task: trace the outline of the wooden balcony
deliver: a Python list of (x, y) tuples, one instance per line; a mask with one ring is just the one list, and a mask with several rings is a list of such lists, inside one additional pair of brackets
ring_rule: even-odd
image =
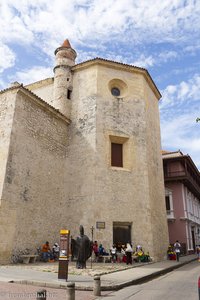
[(196, 176), (191, 175), (191, 173), (186, 170), (181, 170), (183, 171), (164, 172), (164, 178), (165, 182), (179, 181), (180, 182), (185, 183), (183, 184), (189, 188), (199, 199), (200, 197), (200, 183), (195, 179), (197, 179)]

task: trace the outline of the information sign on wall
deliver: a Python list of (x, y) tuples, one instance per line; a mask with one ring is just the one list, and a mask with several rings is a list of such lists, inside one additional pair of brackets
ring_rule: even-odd
[(99, 229), (105, 229), (105, 222), (101, 222), (99, 221), (97, 222), (96, 223), (96, 228)]

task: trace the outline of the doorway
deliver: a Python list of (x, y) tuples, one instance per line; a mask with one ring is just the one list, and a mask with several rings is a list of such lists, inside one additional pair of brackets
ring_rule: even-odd
[(194, 234), (195, 229), (193, 226), (191, 229), (192, 240), (192, 244), (194, 252), (195, 253), (196, 246), (195, 241), (195, 232)]
[(131, 242), (131, 230), (132, 224), (128, 222), (113, 222), (113, 244), (119, 245), (120, 244), (125, 244), (129, 242)]

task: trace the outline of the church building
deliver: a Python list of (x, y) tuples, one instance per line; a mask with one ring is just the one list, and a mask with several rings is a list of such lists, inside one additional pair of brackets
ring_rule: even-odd
[(102, 244), (108, 250), (113, 243), (132, 243), (134, 248), (139, 243), (156, 262), (165, 258), (168, 245), (168, 233), (165, 204), (165, 198), (161, 150), (159, 113), (158, 102), (161, 96), (147, 69), (100, 58), (95, 58), (75, 65), (76, 53), (67, 39), (61, 46), (55, 50), (54, 78), (48, 78), (25, 86), (16, 82), (10, 87), (0, 92), (0, 238), (1, 242), (0, 253), (0, 264), (16, 261), (26, 248), (32, 253), (47, 240), (52, 244), (59, 241), (59, 229), (69, 229), (72, 236), (77, 237), (79, 230), (79, 225), (83, 225), (86, 235)]

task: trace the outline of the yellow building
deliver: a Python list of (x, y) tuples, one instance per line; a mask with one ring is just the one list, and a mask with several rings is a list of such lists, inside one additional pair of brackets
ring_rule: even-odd
[(108, 249), (113, 242), (130, 242), (134, 245), (139, 244), (156, 260), (165, 259), (168, 242), (165, 202), (160, 139), (160, 128), (158, 102), (161, 96), (148, 71), (142, 68), (98, 58), (75, 64), (76, 53), (67, 39), (55, 52), (56, 58), (54, 77), (25, 86), (16, 83), (11, 87), (0, 92), (0, 197), (1, 201), (0, 212), (0, 235), (2, 246), (0, 250), (0, 264), (15, 260), (27, 249), (32, 252), (45, 241), (58, 241), (60, 228), (69, 228), (73, 236), (77, 236), (80, 223), (84, 226), (86, 234), (91, 238), (91, 228), (94, 227), (94, 239), (99, 241)]

